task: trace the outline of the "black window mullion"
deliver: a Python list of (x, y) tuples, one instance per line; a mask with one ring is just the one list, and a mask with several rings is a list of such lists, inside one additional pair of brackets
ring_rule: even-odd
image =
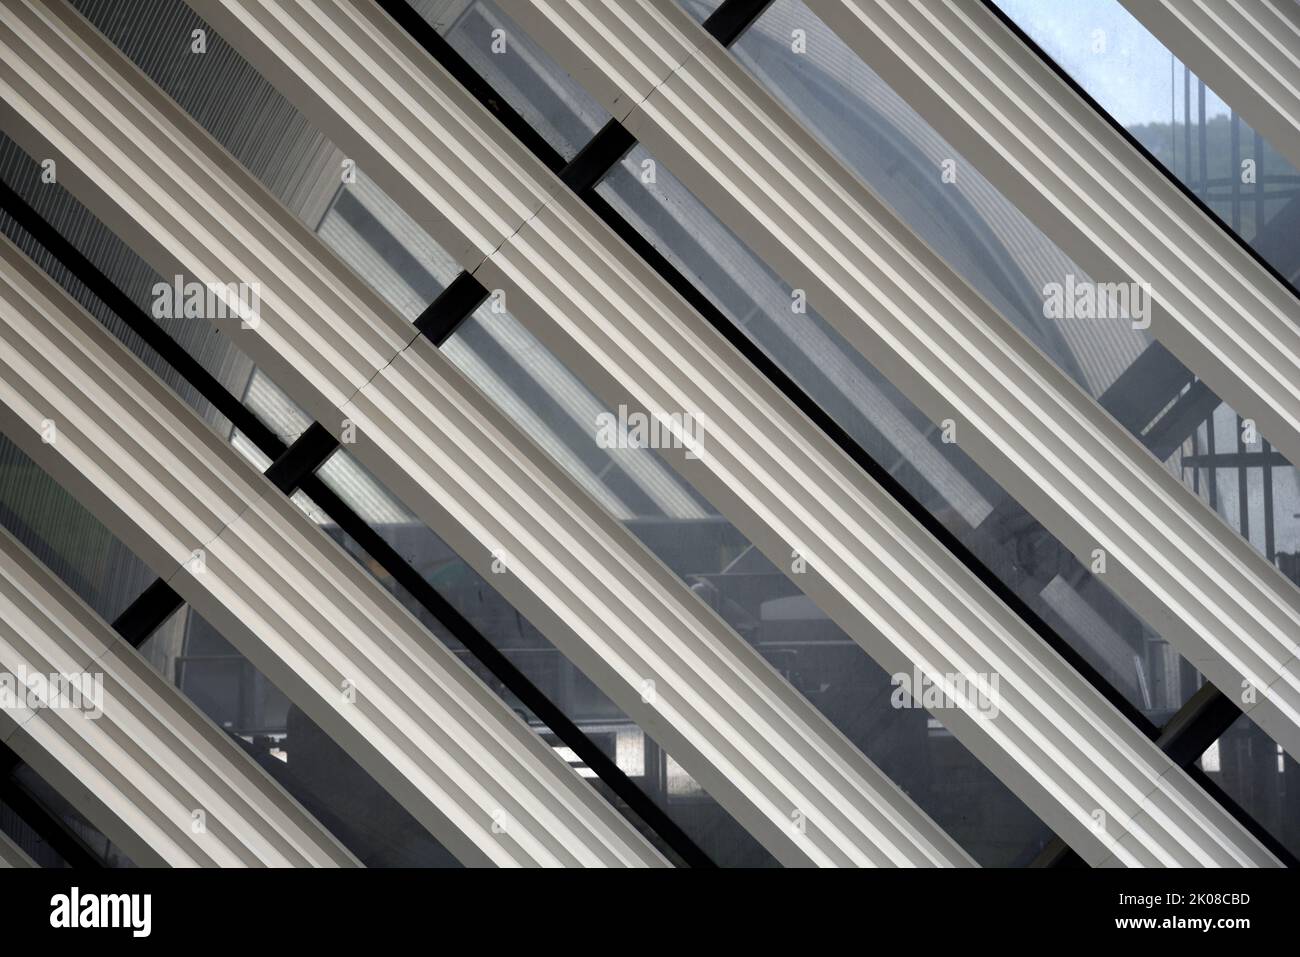
[(415, 321), (416, 328), (437, 346), (444, 344), (462, 323), (467, 320), (490, 293), (471, 273), (462, 272), (426, 307)]

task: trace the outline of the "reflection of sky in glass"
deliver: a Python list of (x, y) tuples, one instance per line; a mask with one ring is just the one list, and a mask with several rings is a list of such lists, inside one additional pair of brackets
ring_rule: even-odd
[[(1182, 121), (1183, 110), (1181, 71), (1174, 75), (1172, 54), (1116, 0), (998, 0), (998, 6), (1125, 127), (1154, 122)], [(1224, 102), (1207, 89), (1206, 118), (1230, 112)]]
[[(1199, 84), (1194, 73), (1187, 77), (1182, 64), (1116, 0), (1076, 0), (1066, 3), (1043, 0), (997, 0), (1002, 10), (1119, 122), (1131, 130), (1157, 161), (1201, 198), (1234, 231), (1279, 272), (1294, 282), (1300, 277), (1300, 263), (1294, 241), (1300, 183), (1296, 170), (1245, 123), (1229, 124), (1230, 108), (1207, 88), (1205, 92), (1205, 125), (1199, 123)], [(1257, 465), (1240, 474), (1224, 464), (1213, 484), (1204, 470), (1195, 477), (1197, 490), (1227, 520), (1267, 555), (1295, 550), (1300, 539), (1300, 501), (1295, 468), (1277, 463), (1267, 477)], [(1225, 455), (1236, 452), (1236, 414), (1224, 405), (1215, 413), (1214, 450)], [(1246, 158), (1258, 163), (1259, 180), (1244, 182), (1236, 172)], [(1271, 488), (1272, 549), (1265, 537), (1264, 487)], [(1204, 424), (1197, 439), (1202, 453), (1210, 443)], [(1105, 44), (1096, 44), (1095, 31), (1100, 31)], [(1190, 471), (1182, 472), (1185, 481), (1193, 477)]]

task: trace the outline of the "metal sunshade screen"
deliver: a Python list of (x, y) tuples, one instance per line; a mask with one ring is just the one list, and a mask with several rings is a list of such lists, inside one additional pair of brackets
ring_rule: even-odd
[(351, 866), (357, 863), (325, 830), (261, 771), (238, 745), (200, 713), (12, 537), (0, 531), (0, 665), (9, 674), (58, 676), (76, 685), (80, 698), (69, 697), (65, 689), (41, 708), (13, 715), (19, 726), (3, 736), (11, 748), (139, 866)]
[(595, 2), (571, 4), (530, 3), (524, 20), (579, 75), (590, 75), (602, 100), (624, 102), (625, 124), (636, 133), (793, 285), (807, 288), (810, 301), (935, 421), (955, 419), (962, 447), (1086, 564), (1104, 555), (1110, 587), (1223, 689), (1251, 688), (1242, 706), (1285, 747), (1300, 750), (1300, 676), (1294, 668), (1300, 593), (1242, 539), (1231, 532), (1132, 438), (969, 288), (721, 49), (699, 37), (699, 28), (679, 12), (654, 13), (644, 3), (638, 22), (654, 22), (660, 50), (696, 46), (690, 61), (680, 65), (648, 56), (640, 41), (615, 30), (609, 6)]
[[(430, 637), (381, 585), (363, 571), (273, 487), (253, 474), (245, 462), (11, 244), (3, 243), (3, 387), (0, 391), (0, 422), (7, 433), (173, 585), (175, 589), (464, 862), (480, 864), (663, 864), (662, 859), (451, 653)], [(37, 426), (44, 416), (59, 424), (57, 442), (42, 442)]]
[[(1239, 829), (1202, 795), (1182, 790), (1164, 772), (1166, 759), (1109, 711), (1096, 692), (1059, 665), (1021, 622), (998, 605), (886, 495), (869, 484), (821, 434), (810, 434), (806, 422), (718, 336), (708, 332), (665, 284), (530, 160), (491, 184), (506, 196), (463, 191), (444, 168), (454, 158), (437, 154), (438, 144), (461, 143), (459, 157), (519, 159), (519, 149), (445, 85), (447, 78), (372, 8), (330, 4), (303, 12), (231, 0), (210, 15), (226, 36), (343, 146), (355, 152), (385, 190), (432, 225), (440, 242), (461, 249), (467, 267), (479, 263), (484, 218), (494, 210), (513, 208), (523, 225), (474, 269), (485, 287), (507, 289), (513, 312), (606, 402), (633, 395), (642, 408), (703, 408), (713, 426), (709, 454), (698, 459), (669, 454), (670, 462), (783, 568), (795, 544), (818, 556), (798, 584), (888, 667), (909, 668), (938, 644), (960, 642), (963, 655), (998, 655), (1030, 645), (1038, 677), (1016, 676), (1016, 694), (1037, 695), (1044, 667), (1054, 675), (1048, 686), (1067, 711), (1089, 702), (1069, 717), (1009, 709), (1007, 725), (991, 732), (970, 713), (954, 712), (945, 722), (979, 757), (1022, 786), (1017, 791), (1046, 820), (1063, 831), (1095, 860), (1194, 860), (1200, 855), (1257, 854), (1229, 837), (1236, 850), (1226, 851), (1219, 839)], [(1142, 823), (1121, 836), (1099, 835), (1061, 802), (1065, 790), (1082, 786), (1089, 794), (1117, 793), (1150, 771), (1166, 785), (1140, 789), (1145, 800), (1220, 822), (1189, 841), (1170, 831), (1155, 838)], [(1126, 749), (1123, 770), (1061, 755), (1058, 746), (1092, 739), (1103, 721)], [(427, 92), (395, 124), (361, 109), (359, 102), (391, 101), (413, 81)], [(865, 552), (904, 562), (869, 581), (856, 556)], [(1036, 738), (1042, 728), (1060, 729), (1077, 723), (1080, 733), (1049, 745)], [(414, 156), (409, 129), (436, 129), (443, 123), (449, 132), (420, 141), (423, 155)], [(919, 638), (915, 619), (902, 626), (909, 609), (935, 609)], [(660, 48), (682, 56), (691, 46), (673, 41)], [(321, 96), (322, 90), (348, 90), (346, 102)], [(1012, 758), (1005, 733), (1025, 743)], [(792, 503), (789, 489), (813, 490)], [(726, 401), (710, 394), (725, 381)]]
[[(8, 72), (6, 98), (25, 133), (97, 170), (74, 185), (87, 205), (134, 245), (156, 269), (210, 275), (241, 274), (247, 254), (277, 281), (255, 329), (238, 331), (241, 346), (321, 422), (341, 431), (345, 417), (357, 425), (356, 457), (481, 574), (492, 575), (497, 551), (506, 555), (509, 574), (497, 575), (498, 590), (778, 856), (790, 863), (969, 863), (969, 859), (678, 580), (495, 410), (440, 354), (369, 290), (166, 98), (143, 86), (134, 68), (65, 10), (8, 9), (6, 39), (28, 47), (29, 67), (89, 43), (94, 54), (76, 55), (67, 70), (109, 70), (95, 85), (114, 100), (114, 128), (105, 127), (101, 111), (46, 72), (41, 91)], [(528, 190), (518, 150), (502, 143), (468, 152), (458, 134), (407, 141), (445, 152), (463, 195), (478, 207), (456, 222), (468, 231), (446, 247), (466, 259), (494, 245), (546, 197)], [(104, 189), (122, 172), (100, 162), (90, 130), (130, 153), (130, 182), (150, 182), (153, 193)], [(452, 89), (433, 93), (458, 131), (469, 135), (472, 100)], [(184, 169), (162, 163), (143, 145), (160, 136), (177, 145)], [(161, 212), (155, 204), (170, 195), (205, 197)], [(816, 824), (801, 832), (791, 827), (791, 804)], [(487, 177), (501, 188), (465, 189), (473, 177)], [(447, 214), (430, 220), (442, 241)], [(243, 209), (248, 215), (214, 217), (214, 210)], [(28, 96), (45, 101), (42, 106), (14, 106)], [(279, 13), (313, 13), (315, 8), (280, 8)]]

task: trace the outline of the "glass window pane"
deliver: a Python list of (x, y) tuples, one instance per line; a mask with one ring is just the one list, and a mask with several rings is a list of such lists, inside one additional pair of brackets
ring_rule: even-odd
[[(613, 449), (601, 426), (619, 419), (509, 313), (483, 307), (461, 327), (443, 349), (452, 360), (703, 599), (978, 860), (988, 865), (1028, 863), (1051, 836), (1046, 827), (927, 712), (898, 706), (894, 680), (696, 492), (673, 472), (662, 458), (623, 430)], [(663, 766), (669, 796), (694, 805), (703, 799), (696, 785), (676, 763)]]
[[(115, 0), (74, 0), (71, 4), (198, 122), (309, 225), (315, 227), (340, 184), (340, 155), (335, 147), (218, 35), (190, 6), (178, 0), (150, 0), (147, 14)], [(198, 56), (190, 50), (191, 32), (199, 27), (206, 31), (206, 52)]]
[[(182, 607), (145, 641), (140, 649), (145, 658), (217, 724), (240, 741), (254, 758), (369, 865), (446, 866), (457, 862), (296, 709), (278, 689), (199, 616)], [(157, 575), (4, 437), (0, 435), (0, 522), (102, 617), (111, 622), (155, 580)], [(113, 866), (128, 866), (131, 862), (38, 777), (25, 768), (21, 782)], [(289, 737), (298, 748), (297, 775), (286, 770)]]
[[(939, 254), (1009, 320), (1191, 487), (1191, 474), (1182, 463), (1197, 423), (1214, 414), (1234, 417), (1201, 382), (1190, 392), (1194, 375), (1128, 318), (1061, 318), (1048, 307), (1052, 290), (1075, 288), (1091, 279), (945, 140), (800, 0), (776, 0), (732, 48), (738, 60)], [(1272, 561), (1265, 538), (1297, 520), (1293, 513), (1260, 507), (1253, 526), (1243, 521), (1235, 496), (1214, 503), (1234, 527)], [(1034, 5), (1038, 22), (1052, 23), (1052, 10), (1073, 18), (1081, 10), (1119, 5), (1111, 0), (1077, 5)], [(807, 52), (793, 53), (788, 37), (795, 27), (807, 31)], [(954, 183), (941, 180), (942, 163), (951, 160), (959, 171)], [(1080, 45), (1087, 32), (1068, 34)]]
[(998, 0), (998, 6), (1118, 123), (1136, 138), (1164, 168), (1206, 203), (1231, 228), (1279, 272), (1293, 281), (1300, 279), (1300, 246), (1294, 240), (1300, 225), (1300, 173), (1116, 0), (1085, 0), (1073, 3), (1042, 3), (1035, 0)]
[(143, 644), (140, 651), (204, 713), (242, 746), (254, 761), (292, 795), (367, 866), (459, 867), (459, 863), (426, 829), (412, 818), (374, 779), (197, 613), (187, 606), (180, 609)]
[(995, 574), (1033, 608), (1137, 706), (1159, 720), (1176, 710), (1195, 688), (1166, 671), (1168, 646), (1021, 508), (932, 423), (811, 308), (801, 314), (792, 310), (791, 288), (780, 279), (661, 164), (657, 164), (655, 183), (644, 183), (639, 173), (649, 153), (639, 146), (598, 186), (598, 193), (635, 226), (723, 312), (929, 510), (965, 542)]
[(679, 4), (695, 19), (702, 23), (708, 18), (720, 4), (721, 0), (678, 0)]
[[(671, 818), (718, 864), (730, 866), (770, 866), (775, 863), (767, 852), (710, 797), (702, 792), (692, 802), (677, 802), (665, 782), (666, 754), (576, 667), (429, 528), (412, 514), (344, 449), (338, 450), (319, 471), (321, 479), (497, 648), (573, 722), (621, 766), (637, 786), (668, 812)], [(409, 593), (372, 560), (352, 538), (330, 523), (322, 529), (333, 537), (405, 605), (430, 630), (568, 760), (583, 771), (575, 755), (419, 604)], [(590, 781), (639, 827), (641, 822), (597, 778)], [(653, 834), (646, 835), (669, 853)]]
[[(414, 273), (429, 277), (428, 282), (389, 301), (410, 320), (460, 271), (457, 264), (360, 169), (345, 170), (343, 153), (302, 115), (188, 6), (178, 0), (158, 0), (156, 15), (146, 20), (122, 16), (121, 6), (108, 0), (76, 0), (78, 9), (308, 226), (318, 231), (340, 258), (374, 283), (385, 283), (395, 289), (395, 277), (377, 269), (374, 249), (389, 251), (396, 279)], [(201, 26), (207, 32), (208, 52), (198, 57), (174, 40)]]
[[(1298, 519), (1296, 470), (1162, 347), (1142, 331), (1095, 320), (1046, 319), (1047, 284), (1089, 278), (985, 180), (799, 0), (777, 0), (733, 48), (736, 57), (965, 278), (1126, 427), (1270, 561), (1295, 571), (1294, 554), (1278, 550), (1281, 541), (1294, 551)], [(1254, 228), (1264, 223), (1275, 193), (1291, 204), (1300, 181), (1285, 163), (1211, 96), (1209, 114), (1187, 102), (1195, 81), (1167, 55), (1153, 55), (1135, 23), (1113, 0), (1067, 5), (1004, 0), (1002, 7), (1024, 12), (1021, 25), (1038, 39), (1079, 81), (1104, 103), (1111, 98), (1125, 125), (1157, 155), (1177, 156), (1192, 171), (1191, 112), (1198, 109), (1200, 180), (1204, 198), (1261, 250), (1271, 227)], [(979, 555), (1137, 706), (1161, 724), (1202, 681), (1193, 668), (1074, 562), (1036, 523), (1006, 516), (1006, 500), (966, 538)], [(751, 272), (744, 283), (705, 282), (717, 302), (754, 337), (755, 324), (736, 290), (754, 288)], [(694, 206), (675, 233), (679, 264), (694, 262), (683, 251), (687, 236), (705, 234), (709, 215)], [(1268, 177), (1248, 197), (1234, 173), (1249, 156)], [(1100, 25), (1110, 38), (1106, 57), (1089, 57), (1090, 28)], [(831, 409), (814, 371), (806, 367), (794, 376)], [(1287, 276), (1300, 264), (1295, 242), (1285, 242), (1287, 258), (1271, 260)], [(962, 172), (954, 184), (938, 184), (937, 170), (950, 157)], [(807, 53), (793, 54), (788, 40), (795, 26), (808, 32)], [(661, 246), (674, 247), (662, 212), (656, 212)], [(799, 370), (788, 346), (784, 356), (768, 347), (786, 368)], [(1182, 84), (1182, 100), (1173, 100), (1167, 81), (1173, 75)], [(916, 469), (895, 472), (913, 489), (919, 483)], [(684, 206), (680, 190), (661, 205), (676, 212)], [(633, 182), (623, 186), (624, 208), (634, 206)], [(939, 513), (953, 529), (955, 504)], [(734, 258), (719, 271), (735, 274)], [(1052, 573), (1053, 562), (1071, 570)]]
[(504, 12), (502, 7), (488, 0), (415, 0), (411, 5), (443, 35), (455, 50), (536, 131), (567, 160), (572, 158), (610, 118), (609, 114)]
[(1300, 787), (1296, 783), (1300, 773), (1300, 765), (1244, 714), (1202, 755), (1199, 764), (1202, 770), (1255, 821), (1292, 853), (1300, 856)]
[(357, 171), (355, 182), (341, 189), (319, 225), (318, 234), (328, 247), (408, 321), (413, 321), (460, 272), (459, 265), (396, 203), (374, 184), (364, 171)]
[[(201, 22), (181, 3), (166, 2), (165, 28), (140, 31), (119, 21), (111, 5), (88, 0), (80, 8), (321, 236), (357, 274), (408, 319), (414, 319), (460, 270), (441, 247), (363, 173), (340, 188), (337, 171), (341, 155), (293, 112), (277, 93), (228, 49), (209, 27), (209, 54), (192, 63), (187, 52), (165, 42), (168, 35), (184, 35)], [(502, 641), (543, 689), (565, 705), (595, 741), (633, 766), (650, 762), (643, 784), (654, 797), (665, 800), (653, 769), (662, 753), (577, 671), (429, 531), (375, 485), (349, 457), (338, 454), (319, 474), (441, 589), (449, 589), (463, 612), (494, 640)], [(239, 725), (247, 735), (283, 735), (295, 712), (210, 630), (193, 622), (186, 627), (186, 657), (176, 679), (196, 681), (188, 687), (213, 713)], [(690, 808), (688, 820), (680, 823), (717, 859), (734, 863), (769, 864), (772, 859), (711, 800)], [(449, 20), (453, 43), (475, 40), (474, 24), (501, 23), (511, 32), (506, 48), (515, 55), (503, 66), (535, 97), (540, 91), (531, 71), (544, 67), (537, 52), (496, 12), (483, 5)], [(272, 410), (297, 407), (255, 370), (237, 394)], [(328, 533), (336, 536), (373, 572), (385, 578), (329, 518), (299, 495), (300, 502)], [(235, 92), (257, 108), (231, 113), (208, 101), (215, 91)], [(258, 468), (267, 460), (239, 431), (231, 431), (231, 443)], [(455, 645), (421, 608), (411, 607), (429, 628)], [(578, 118), (593, 117), (591, 131), (603, 123), (605, 115), (579, 111)], [(504, 692), (477, 662), (465, 654), (466, 662)], [(204, 655), (209, 644), (218, 648), (210, 662)], [(357, 823), (343, 813), (339, 828)], [(573, 125), (555, 114), (560, 129)], [(540, 733), (551, 734), (534, 721)]]

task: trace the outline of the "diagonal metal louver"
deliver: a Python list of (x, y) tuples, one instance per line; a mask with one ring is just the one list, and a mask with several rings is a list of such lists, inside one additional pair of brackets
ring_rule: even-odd
[[(990, 722), (968, 701), (944, 714), (944, 723), (1044, 819), (1094, 863), (1271, 863), (1269, 858), (1034, 635), (798, 412), (536, 162), (520, 158), (511, 178), (461, 180), (465, 158), (518, 157), (518, 147), (388, 19), (369, 5), (327, 4), (298, 7), (230, 1), (196, 8), (440, 241), (487, 287), (504, 289), (512, 312), (612, 407), (625, 402), (645, 412), (697, 412), (707, 423), (707, 441), (697, 454), (665, 449), (665, 457), (782, 568), (789, 568), (792, 547), (807, 559), (807, 572), (792, 578), (888, 669), (932, 675), (994, 673), (1001, 677), (1002, 713)], [(491, 236), (471, 227), (509, 204), (515, 217)], [(1111, 825), (1099, 830), (1094, 810)], [(684, 58), (689, 44), (670, 47)]]
[(23, 677), (18, 693), (25, 696), (27, 679), (44, 678), (43, 705), (0, 714), (2, 740), (139, 866), (357, 866), (357, 861), (228, 737), (203, 715), (18, 542), (0, 530), (0, 673)]
[(1294, 166), (1300, 169), (1300, 5), (1293, 0), (1120, 0), (1128, 11), (1273, 145)]
[(642, 838), (449, 651), (436, 642), (400, 604), (217, 435), (12, 244), (4, 241), (0, 254), (0, 429), (76, 496), (335, 740), (464, 863), (486, 865), (661, 865), (665, 862)]
[[(781, 861), (792, 864), (970, 865), (970, 859), (709, 609), (495, 409), (438, 351), (391, 311), (179, 109), (75, 13), (63, 5), (9, 4), (0, 14), (0, 108), (7, 130), (36, 156), (56, 156), (61, 180), (161, 273), (261, 281), (260, 321), (231, 333), (236, 342), (337, 436), (356, 430), (353, 453), (598, 685)], [(518, 158), (523, 151), (484, 141), (477, 151), (465, 148), (473, 100), (453, 88), (449, 91), (459, 139), (445, 139), (453, 164), (443, 172), (460, 193), (482, 197), (474, 211), (452, 207), (447, 215), (489, 249), (545, 199), (545, 192), (528, 194)], [(285, 522), (284, 506), (263, 501), (232, 526), (244, 546), (238, 574), (291, 575), (295, 582), (277, 593), (319, 595), (323, 555), (258, 532), (263, 513)], [(238, 633), (242, 617), (263, 621), (271, 610), (245, 605), (232, 586), (202, 608), (216, 626)], [(129, 457), (100, 453), (58, 470), (69, 481), (99, 471), (98, 461)], [(309, 615), (332, 604), (323, 595), (296, 610), (324, 628), (345, 614)], [(195, 529), (158, 558), (176, 563), (201, 537)], [(532, 806), (532, 787), (503, 778), (500, 787)], [(402, 147), (418, 153), (446, 131), (425, 131)], [(197, 576), (179, 575), (173, 584), (182, 594), (203, 584)], [(150, 510), (161, 518), (194, 505), (179, 502)], [(274, 675), (293, 689), (293, 669), (281, 667)], [(399, 675), (429, 670), (423, 663), (396, 668)], [(392, 104), (366, 103), (366, 111), (384, 114)], [(576, 855), (589, 849), (580, 835), (572, 839)], [(458, 255), (479, 256), (468, 241)]]
[(37, 866), (33, 860), (4, 833), (0, 831), (0, 869), (11, 868), (33, 868)]
[(1293, 462), (1300, 462), (1300, 301), (1227, 234), (982, 4), (923, 0), (813, 0), (809, 6), (969, 160), (1096, 282), (1149, 283), (1152, 333), (1240, 414), (1255, 419), (1260, 433)]
[[(683, 11), (642, 2), (633, 14), (627, 6), (577, 0), (570, 3), (529, 2), (517, 13), (562, 63), (593, 75), (592, 90), (727, 224), (746, 239), (793, 286), (806, 289), (810, 303), (934, 421), (953, 420), (959, 445), (1153, 627), (1291, 753), (1300, 753), (1300, 592), (1214, 514), (942, 261), (715, 43)], [(659, 51), (694, 48), (687, 63)]]

